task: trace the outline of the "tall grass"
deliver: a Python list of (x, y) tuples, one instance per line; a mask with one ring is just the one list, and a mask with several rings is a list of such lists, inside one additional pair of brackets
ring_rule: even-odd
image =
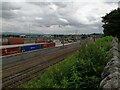
[(111, 46), (112, 37), (103, 37), (105, 38), (98, 39), (95, 43), (91, 44), (87, 43), (82, 44), (79, 50), (74, 54), (70, 56), (63, 61), (59, 63), (48, 68), (48, 70), (43, 74), (41, 76), (34, 80), (32, 80), (26, 85), (21, 87), (28, 88), (80, 88), (80, 90), (83, 90), (87, 88), (99, 88), (99, 84), (101, 80), (101, 73), (106, 63), (109, 59), (111, 56), (110, 52), (109, 54), (109, 48), (110, 50)]

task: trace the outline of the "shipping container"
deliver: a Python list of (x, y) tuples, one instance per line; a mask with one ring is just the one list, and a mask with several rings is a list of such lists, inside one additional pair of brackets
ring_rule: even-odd
[(24, 52), (35, 50), (43, 48), (41, 46), (41, 44), (33, 44), (35, 45), (31, 45), (23, 46), (21, 47), (21, 51)]
[(19, 47), (12, 47), (10, 48), (4, 48), (0, 51), (2, 51), (2, 56), (7, 55), (18, 53), (22, 52), (21, 51), (21, 48)]
[(46, 48), (55, 47), (55, 43), (41, 43), (42, 47), (42, 48)]
[(8, 45), (8, 42), (0, 42), (0, 45)]
[(2, 49), (0, 49), (0, 56), (2, 56)]
[(8, 45), (8, 42), (2, 42), (2, 45)]
[(42, 48), (47, 48), (47, 44), (45, 43), (38, 43), (40, 44)]
[(21, 38), (8, 38), (8, 44), (11, 45), (20, 44), (24, 44), (24, 40)]
[(35, 43), (45, 43), (47, 41), (43, 40), (36, 40)]
[(48, 43), (48, 47), (54, 47), (55, 46), (54, 43)]
[(55, 47), (55, 43), (53, 41), (51, 44), (50, 42), (50, 47)]

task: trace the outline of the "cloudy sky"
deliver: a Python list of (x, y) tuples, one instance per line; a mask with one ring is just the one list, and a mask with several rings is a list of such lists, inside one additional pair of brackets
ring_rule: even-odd
[(100, 33), (104, 33), (101, 31), (103, 31), (101, 19), (101, 17), (108, 13), (112, 10), (116, 9), (118, 6), (118, 1), (120, 0), (66, 0), (63, 2), (62, 2), (59, 0), (54, 1), (52, 0), (28, 0), (2, 0), (4, 1), (0, 2), (0, 6), (2, 6), (0, 9), (0, 13), (2, 13), (0, 16), (0, 20), (2, 20), (2, 24), (1, 22), (0, 24), (2, 27), (2, 32), (8, 32), (6, 31), (15, 32), (35, 33), (42, 34), (42, 33), (47, 34), (51, 34), (55, 33), (60, 34), (79, 34)]

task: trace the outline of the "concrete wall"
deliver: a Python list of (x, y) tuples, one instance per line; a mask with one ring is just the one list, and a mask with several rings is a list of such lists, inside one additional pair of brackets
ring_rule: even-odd
[(107, 64), (104, 69), (101, 75), (103, 80), (101, 81), (100, 86), (102, 88), (104, 89), (102, 90), (109, 90), (107, 89), (111, 90), (115, 90), (114, 89), (120, 90), (120, 53), (119, 49), (120, 51), (119, 47), (119, 43), (117, 42), (119, 42), (117, 38), (114, 38), (112, 42), (112, 47), (110, 51), (112, 55), (112, 57)]

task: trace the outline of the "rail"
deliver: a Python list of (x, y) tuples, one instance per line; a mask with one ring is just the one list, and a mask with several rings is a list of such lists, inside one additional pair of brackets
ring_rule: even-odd
[[(60, 47), (54, 47), (58, 49), (57, 51), (55, 50), (51, 48), (52, 49), (51, 51), (53, 50), (53, 52), (46, 53), (41, 55), (38, 55), (40, 56), (36, 58), (32, 58), (31, 60), (26, 59), (26, 61), (25, 62), (17, 63), (16, 63), (9, 65), (4, 66), (2, 70), (3, 72), (3, 78), (2, 76), (3, 84), (3, 88), (11, 88), (19, 86), (21, 83), (25, 83), (26, 82), (32, 78), (37, 76), (37, 75), (42, 73), (45, 69), (51, 65), (55, 64), (55, 63), (59, 62), (65, 58), (71, 53), (72, 53), (78, 49), (80, 45), (79, 43), (74, 43), (76, 44), (65, 46), (64, 48)], [(38, 53), (38, 51), (33, 51), (36, 52)], [(46, 48), (45, 50), (47, 50)], [(50, 50), (49, 48), (48, 50)]]

